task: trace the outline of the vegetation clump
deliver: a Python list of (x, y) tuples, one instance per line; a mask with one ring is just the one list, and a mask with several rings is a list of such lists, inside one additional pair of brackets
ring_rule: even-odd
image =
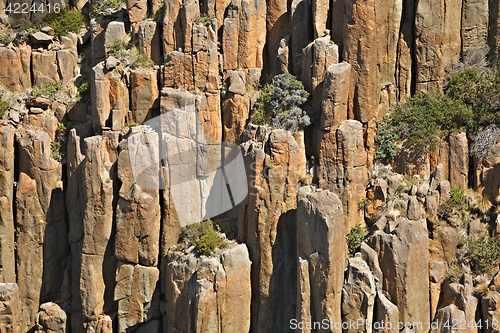
[(113, 10), (117, 10), (121, 9), (125, 1), (121, 0), (105, 0), (103, 1), (99, 1), (95, 3), (92, 7), (92, 10), (94, 14), (100, 14), (105, 11), (109, 9)]
[(107, 53), (107, 57), (113, 56), (114, 57), (118, 59), (119, 59), (123, 58), (126, 54), (126, 47), (125, 43), (121, 40), (115, 40), (112, 45), (108, 47)]
[(154, 62), (143, 55), (138, 55), (135, 59), (132, 65), (137, 68), (145, 68), (152, 67), (154, 66)]
[(44, 23), (53, 28), (55, 33), (58, 35), (65, 35), (71, 32), (79, 32), (84, 23), (84, 16), (80, 11), (64, 9), (57, 13), (54, 12), (47, 15), (44, 19)]
[(224, 241), (211, 220), (205, 221), (191, 224), (183, 228), (181, 236), (181, 241), (185, 246), (186, 248), (194, 245), (195, 251), (199, 254), (208, 256), (212, 254), (216, 248), (226, 245)]
[(359, 224), (356, 224), (349, 232), (346, 236), (346, 238), (349, 254), (352, 258), (356, 252), (359, 247), (364, 240), (367, 234), (367, 233), (364, 227)]
[(8, 109), (10, 108), (10, 101), (6, 100), (0, 100), (0, 117), (3, 117)]
[(473, 139), (470, 153), (477, 157), (481, 158), (488, 155), (492, 146), (500, 136), (500, 131), (497, 126), (500, 125), (500, 93), (500, 72), (495, 75), (485, 70), (468, 67), (457, 73), (451, 77), (444, 92), (430, 92), (422, 96), (413, 96), (403, 103), (397, 106), (393, 112), (378, 124), (378, 132), (376, 138), (377, 151), (376, 158), (382, 161), (386, 162), (394, 158), (398, 141), (418, 151), (427, 152), (434, 151), (439, 145), (441, 139), (445, 139), (452, 133), (464, 131)]
[(496, 239), (488, 236), (484, 238), (468, 239), (465, 242), (465, 249), (469, 258), (472, 260), (472, 266), (475, 271), (479, 273), (484, 273), (491, 274), (496, 269), (500, 263), (500, 239)]
[(468, 211), (469, 207), (467, 203), (467, 197), (461, 187), (452, 187), (450, 191), (450, 197), (440, 206), (439, 211), (440, 215), (443, 217), (451, 216), (454, 213)]
[(206, 13), (202, 13), (197, 16), (195, 20), (196, 23), (199, 23), (203, 25), (208, 27), (212, 25), (215, 19), (215, 16), (211, 14)]
[(50, 97), (54, 97), (56, 93), (62, 89), (62, 85), (60, 81), (51, 84), (47, 84), (40, 87), (33, 87), (32, 94), (33, 97), (43, 96)]
[(310, 119), (306, 112), (301, 108), (309, 96), (309, 94), (304, 88), (303, 84), (290, 74), (281, 74), (275, 76), (270, 83), (264, 85), (260, 91), (260, 95), (253, 108), (253, 113), (250, 120), (257, 125), (269, 124), (274, 128), (281, 128), (292, 131), (310, 125)]
[(51, 151), (53, 159), (60, 161), (62, 160), (64, 154), (61, 152), (66, 149), (67, 138), (68, 132), (74, 127), (72, 122), (68, 122), (64, 123), (58, 123), (56, 133), (55, 140), (51, 142)]

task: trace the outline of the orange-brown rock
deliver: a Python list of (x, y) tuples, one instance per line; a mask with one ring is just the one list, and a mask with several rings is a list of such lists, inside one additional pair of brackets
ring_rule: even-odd
[(128, 15), (131, 23), (134, 23), (146, 20), (147, 16), (148, 8), (148, 1), (146, 0), (127, 0), (126, 3)]
[(14, 191), (14, 160), (15, 156), (14, 145), (15, 134), (16, 130), (12, 127), (2, 127), (0, 131), (0, 230), (2, 230), (0, 237), (0, 265), (2, 268), (0, 271), (0, 283), (15, 283), (16, 281), (14, 250), (14, 236), (15, 232), (14, 225), (14, 213), (13, 209)]
[(194, 84), (197, 89), (206, 92), (213, 92), (219, 88), (218, 80), (219, 70), (218, 72), (219, 63), (217, 47), (217, 36), (211, 25), (208, 27), (200, 23), (195, 23), (193, 26), (193, 72)]
[(160, 99), (157, 80), (158, 74), (156, 70), (151, 68), (142, 68), (131, 71), (130, 78), (130, 106), (132, 115), (129, 120), (129, 123), (135, 123), (140, 124), (153, 117), (155, 110), (159, 113), (159, 105)]
[(291, 4), (291, 11), (290, 15), (291, 25), (291, 45), (290, 49), (291, 55), (290, 60), (292, 63), (292, 72), (296, 77), (301, 77), (302, 67), (302, 51), (310, 42), (314, 40), (313, 35), (311, 8), (310, 2), (306, 0), (293, 0)]
[(155, 267), (147, 267), (119, 262), (116, 273), (116, 286), (114, 290), (114, 300), (118, 302), (118, 328), (117, 332), (122, 333), (129, 332), (131, 328), (137, 325), (139, 326), (138, 331), (155, 333), (159, 333), (159, 324), (153, 319), (159, 319), (159, 300), (160, 292), (158, 284), (159, 278), (159, 270)]
[(192, 53), (192, 29), (196, 19), (200, 14), (198, 0), (189, 0), (185, 1), (179, 0), (165, 2), (165, 16), (163, 22), (163, 48), (165, 56), (172, 51), (178, 51), (188, 53)]
[(328, 189), (337, 194), (342, 201), (344, 206), (344, 214), (346, 226), (349, 230), (355, 225), (363, 220), (364, 213), (358, 209), (358, 203), (366, 196), (365, 187), (368, 180), (367, 158), (367, 154), (364, 147), (363, 136), (363, 128), (360, 122), (353, 120), (347, 120), (340, 125), (336, 131), (324, 132), (319, 153), (319, 184), (321, 188)]
[(18, 48), (14, 48), (0, 47), (0, 61), (2, 65), (0, 67), (0, 82), (6, 90), (18, 93), (23, 93), (31, 88), (31, 47), (23, 45)]
[(451, 134), (449, 137), (449, 147), (450, 155), (449, 159), (450, 171), (450, 175), (449, 179), (452, 186), (456, 186), (460, 187), (464, 189), (467, 188), (468, 182), (469, 158), (468, 140), (466, 134), (462, 132), (458, 134)]
[(24, 278), (18, 280), (19, 292), (19, 297), (22, 309), (22, 326), (21, 331), (26, 332), (34, 325), (36, 312), (40, 304), (40, 293), (42, 285), (43, 271), (43, 246), (45, 238), (44, 232), (46, 227), (45, 215), (40, 202), (33, 194), (37, 192), (37, 182), (21, 171), (17, 185), (16, 200), (16, 214), (18, 218), (16, 222), (16, 239), (17, 243), (16, 260), (16, 273)]
[(323, 86), (321, 107), (320, 128), (323, 130), (333, 130), (339, 126), (348, 119), (348, 106), (351, 88), (351, 65), (343, 61), (342, 63), (330, 65), (324, 75), (324, 81)]
[(78, 283), (80, 288), (81, 310), (85, 322), (90, 321), (93, 316), (115, 310), (115, 305), (113, 301), (113, 288), (115, 275), (116, 263), (113, 251), (114, 240), (113, 229), (113, 203), (114, 193), (113, 186), (118, 180), (113, 165), (117, 158), (117, 133), (111, 133), (108, 137), (96, 136), (85, 138), (85, 159), (82, 163), (83, 175), (83, 201), (85, 205), (83, 211), (83, 239), (81, 254), (80, 279)]
[(346, 231), (343, 219), (343, 213), (342, 204), (337, 195), (329, 191), (319, 190), (312, 187), (304, 187), (299, 190), (298, 197), (297, 220), (297, 242), (299, 262), (299, 270), (297, 284), (297, 312), (295, 318), (300, 321), (309, 322), (313, 321), (329, 320), (334, 323), (342, 321), (341, 312), (342, 287), (344, 278), (345, 252), (346, 244), (344, 235)]
[(158, 169), (159, 165), (159, 142), (157, 133), (139, 126), (133, 128), (120, 144), (120, 150), (117, 173), (121, 183), (116, 215), (115, 254), (116, 258), (123, 262), (138, 264), (145, 266), (154, 266), (158, 265), (160, 230), (160, 210)]
[(263, 67), (263, 60), (264, 46), (266, 42), (266, 1), (262, 0), (234, 0), (227, 9), (227, 15), (224, 20), (222, 40), (223, 60), (223, 70), (244, 69), (258, 67)]
[(417, 221), (410, 221), (401, 217), (394, 231), (389, 234), (381, 231), (377, 232), (366, 241), (377, 252), (380, 266), (383, 274), (383, 281), (378, 282), (387, 293), (389, 300), (399, 308), (399, 322), (418, 322), (423, 323), (422, 327), (414, 327), (416, 332), (424, 332), (429, 321), (430, 306), (429, 297), (429, 258), (427, 242), (428, 242), (427, 228), (425, 219)]
[(228, 98), (222, 102), (223, 134), (223, 142), (238, 143), (245, 129), (250, 111), (250, 96), (228, 93)]
[(94, 125), (100, 128), (112, 125), (114, 123), (123, 124), (129, 108), (129, 91), (125, 82), (125, 78), (123, 72), (118, 68), (106, 72), (104, 63), (100, 63), (93, 67), (91, 81), (95, 84), (91, 84), (91, 97), (92, 103), (90, 113), (91, 118)]
[(320, 117), (321, 103), (323, 95), (323, 82), (325, 73), (330, 65), (338, 63), (339, 59), (339, 55), (338, 46), (331, 41), (330, 36), (326, 36), (317, 39), (306, 47), (303, 52), (302, 67), (301, 80), (304, 85), (304, 88), (311, 94), (315, 123), (316, 125)]
[(57, 304), (52, 302), (41, 304), (40, 309), (36, 316), (35, 333), (66, 333), (66, 314)]
[(20, 333), (24, 332), (24, 328), (22, 326), (21, 317), (22, 309), (19, 294), (18, 286), (14, 283), (0, 283), (0, 331), (4, 332), (13, 333)]
[[(306, 162), (304, 153), (302, 132), (292, 133), (279, 129), (272, 130), (266, 127), (249, 126), (243, 135), (245, 158), (248, 168), (249, 192), (247, 201), (238, 208), (242, 210), (247, 210), (247, 214), (237, 214), (239, 237), (247, 244), (252, 262), (252, 329), (265, 332), (272, 331), (289, 324), (289, 320), (295, 317), (295, 311), (290, 305), (295, 301), (295, 295), (289, 291), (295, 283), (294, 270), (296, 266), (296, 256), (292, 248), (290, 234), (294, 234), (295, 215), (293, 211), (296, 207), (296, 195), (300, 177), (306, 173)], [(276, 264), (276, 258), (280, 258), (281, 265)]]
[(266, 39), (266, 56), (269, 61), (270, 66), (269, 70), (275, 74), (280, 73), (279, 68), (276, 67), (280, 45), (280, 43), (285, 36), (289, 35), (290, 25), (290, 20), (287, 3), (279, 0), (271, 0), (266, 2), (266, 24), (267, 28)]
[(416, 7), (416, 15), (415, 22), (416, 36), (415, 40), (416, 50), (416, 92), (420, 94), (435, 89), (441, 89), (445, 76), (445, 70), (447, 66), (458, 62), (460, 56), (461, 46), (461, 30), (462, 2), (459, 0), (448, 0), (438, 3), (431, 0), (419, 1)]
[(194, 88), (193, 56), (179, 52), (175, 51), (166, 55), (165, 64), (163, 68), (163, 86), (168, 87), (176, 88), (178, 89), (193, 90)]
[(56, 61), (56, 57), (57, 55), (55, 51), (50, 51), (38, 52), (34, 51), (32, 54), (32, 68), (31, 68), (33, 75), (33, 86), (41, 87), (41, 86), (49, 84), (53, 84), (60, 80), (60, 78)]
[(251, 298), (250, 263), (247, 247), (243, 244), (234, 245), (215, 256), (198, 258), (193, 255), (170, 251), (168, 255), (168, 265), (164, 279), (162, 283), (165, 289), (166, 332), (204, 332), (208, 333), (239, 332), (248, 332), (250, 328), (250, 310)]
[(139, 51), (142, 55), (158, 64), (161, 64), (163, 60), (160, 44), (161, 44), (160, 37), (161, 32), (160, 30), (161, 26), (159, 23), (147, 20), (138, 23), (136, 38), (138, 42)]

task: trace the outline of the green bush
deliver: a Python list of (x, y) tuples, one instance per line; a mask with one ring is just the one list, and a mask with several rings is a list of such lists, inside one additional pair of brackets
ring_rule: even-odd
[(183, 228), (181, 236), (181, 242), (188, 246), (195, 245), (195, 251), (199, 254), (208, 256), (212, 254), (216, 248), (223, 246), (225, 243), (220, 236), (220, 235), (214, 227), (213, 221), (205, 221), (191, 224)]
[(124, 53), (126, 49), (126, 46), (122, 40), (115, 40), (112, 45), (108, 48), (107, 52), (107, 56), (109, 57), (112, 56), (118, 59), (120, 59), (125, 55)]
[(51, 148), (52, 158), (58, 161), (61, 161), (62, 157), (60, 150), (61, 148), (61, 142), (57, 139), (51, 142)]
[(6, 112), (10, 107), (10, 101), (6, 100), (0, 100), (0, 117), (4, 116)]
[(133, 66), (137, 68), (145, 68), (152, 67), (154, 66), (154, 62), (146, 57), (142, 55), (138, 55), (135, 59), (133, 63)]
[(500, 131), (491, 125), (500, 125), (500, 72), (493, 74), (476, 68), (468, 67), (451, 77), (444, 93), (436, 92), (431, 92), (423, 96), (413, 96), (403, 103), (397, 106), (391, 114), (379, 123), (376, 140), (377, 148), (376, 158), (387, 161), (395, 156), (395, 141), (402, 140), (407, 145), (426, 152), (434, 151), (438, 146), (440, 139), (446, 139), (450, 133), (464, 131), (474, 140), (471, 146), (471, 154), (481, 158), (488, 155), (492, 145), (500, 135)]
[(349, 232), (346, 236), (346, 238), (349, 254), (352, 258), (356, 252), (359, 247), (364, 240), (367, 234), (367, 233), (364, 227), (359, 224), (356, 224)]
[(450, 191), (450, 198), (445, 201), (439, 208), (439, 214), (443, 217), (450, 216), (453, 212), (460, 211), (465, 211), (469, 209), (467, 202), (467, 198), (462, 188), (460, 187), (452, 187)]
[(53, 28), (57, 35), (65, 35), (70, 32), (79, 32), (84, 23), (84, 16), (80, 11), (64, 9), (58, 13), (53, 12), (47, 15), (44, 19), (45, 24)]
[(81, 99), (88, 95), (90, 91), (90, 86), (88, 82), (83, 82), (77, 87), (78, 91), (78, 95), (80, 99)]
[(165, 5), (163, 1), (160, 5), (159, 9), (155, 12), (153, 18), (152, 16), (153, 21), (158, 21), (163, 20), (163, 19), (165, 15)]
[(471, 68), (470, 67), (450, 78), (449, 84), (446, 90), (446, 95), (453, 99), (461, 102), (472, 109), (474, 116), (468, 126), (468, 130), (473, 133), (477, 133), (489, 125), (494, 123), (499, 124), (500, 116), (497, 112), (500, 106), (500, 98), (499, 94), (500, 84), (500, 77), (491, 74), (486, 72)]
[(7, 31), (0, 34), (0, 42), (5, 45), (7, 45), (11, 43), (15, 39), (15, 35), (13, 35), (11, 31)]
[(260, 96), (254, 106), (254, 111), (251, 117), (252, 122), (259, 125), (269, 123), (274, 128), (281, 128), (292, 131), (298, 128), (302, 128), (310, 125), (310, 119), (306, 112), (301, 108), (309, 96), (309, 94), (304, 88), (303, 84), (290, 74), (281, 74), (273, 77), (271, 83), (264, 85), (260, 92)]
[(492, 237), (488, 237), (481, 239), (468, 239), (465, 244), (465, 248), (469, 257), (473, 260), (473, 267), (476, 272), (486, 273), (491, 274), (493, 270), (497, 268), (500, 263), (500, 239), (490, 238)]
[(59, 81), (52, 84), (42, 85), (44, 86), (38, 87), (33, 87), (32, 94), (33, 97), (41, 96), (54, 97), (54, 96), (58, 91), (62, 89), (62, 85)]
[(112, 9), (116, 10), (121, 9), (125, 1), (121, 0), (105, 0), (101, 2), (100, 1), (95, 3), (92, 7), (92, 11), (96, 14), (100, 14), (102, 12), (107, 9)]
[(251, 121), (255, 124), (260, 125), (268, 124), (272, 120), (273, 112), (270, 105), (273, 97), (274, 90), (274, 86), (268, 83), (264, 85), (260, 91), (259, 97), (255, 103), (253, 107), (253, 113), (251, 117)]
[(395, 157), (397, 150), (397, 145), (398, 135), (396, 127), (391, 125), (390, 117), (385, 117), (382, 121), (378, 123), (377, 130), (377, 134), (375, 140), (377, 148), (375, 158), (380, 161), (387, 162)]
[(215, 20), (215, 16), (211, 14), (205, 13), (201, 13), (203, 14), (200, 14), (196, 17), (195, 22), (198, 23), (203, 24), (203, 25), (208, 27), (212, 25)]

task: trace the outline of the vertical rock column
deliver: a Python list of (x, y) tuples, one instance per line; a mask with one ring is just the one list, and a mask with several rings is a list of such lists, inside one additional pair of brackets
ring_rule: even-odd
[(238, 230), (240, 238), (247, 244), (252, 262), (252, 330), (266, 332), (277, 331), (289, 324), (289, 320), (295, 317), (295, 295), (290, 291), (295, 285), (296, 281), (293, 273), (296, 267), (295, 240), (288, 235), (295, 234), (294, 227), (297, 188), (300, 176), (305, 174), (305, 151), (303, 145), (303, 132), (298, 132), (294, 134), (280, 129), (271, 130), (266, 127), (249, 127), (243, 136), (247, 139), (243, 146), (249, 181), (249, 193), (246, 203), (237, 208), (241, 209), (238, 215)]
[(298, 257), (297, 307), (296, 320), (304, 322), (320, 322), (325, 319), (329, 320), (333, 323), (341, 323), (341, 308), (342, 288), (344, 276), (344, 265), (346, 244), (345, 239), (346, 229), (343, 222), (343, 213), (342, 204), (336, 194), (328, 191), (317, 190), (312, 187), (302, 187), (298, 195), (297, 222)]
[(85, 205), (83, 212), (83, 235), (79, 284), (81, 301), (81, 311), (84, 317), (84, 324), (89, 330), (93, 326), (93, 322), (102, 314), (116, 311), (116, 306), (113, 302), (113, 293), (116, 264), (113, 253), (114, 186), (116, 177), (114, 164), (117, 158), (117, 145), (118, 133), (107, 132), (105, 136), (94, 136), (85, 139), (85, 158), (83, 162), (83, 201)]
[(416, 94), (424, 93), (433, 89), (441, 89), (445, 78), (445, 67), (459, 61), (461, 46), (462, 0), (447, 0), (437, 3), (433, 0), (418, 1), (416, 12), (415, 26), (416, 30)]
[(116, 273), (116, 286), (114, 292), (114, 298), (118, 303), (118, 332), (123, 333), (129, 331), (132, 326), (139, 325), (144, 332), (159, 332), (160, 322), (159, 300), (160, 292), (158, 283), (160, 272), (158, 266), (160, 246), (160, 230), (159, 161), (159, 142), (157, 133), (146, 127), (139, 126), (133, 128), (120, 144), (120, 152), (118, 162), (118, 176), (122, 183), (119, 193), (116, 216), (116, 228), (115, 255), (118, 262)]
[(64, 271), (63, 261), (69, 252), (67, 236), (64, 196), (62, 190), (61, 171), (61, 165), (52, 158), (51, 145), (52, 140), (46, 132), (36, 132), (27, 130), (20, 133), (18, 137), (19, 147), (19, 169), (20, 173), (16, 198), (17, 219), (16, 224), (17, 252), (16, 260), (18, 276), (23, 278), (18, 278), (20, 296), (23, 307), (23, 321), (27, 328), (34, 324), (34, 317), (41, 302), (53, 300), (58, 297), (63, 283)]
[(382, 287), (387, 293), (390, 301), (399, 308), (399, 322), (422, 323), (422, 327), (414, 327), (414, 331), (418, 333), (427, 331), (430, 312), (429, 289), (429, 266), (428, 233), (425, 219), (412, 221), (402, 218), (394, 230), (390, 234), (380, 231), (376, 233), (367, 240), (368, 244), (378, 253), (380, 268), (383, 273)]
[(251, 288), (250, 273), (251, 263), (248, 257), (248, 250), (244, 244), (232, 245), (218, 256), (207, 257), (203, 256), (199, 258), (192, 254), (179, 253), (174, 250), (169, 251), (168, 258), (169, 263), (162, 281), (166, 292), (166, 314), (164, 318), (164, 332), (169, 333), (181, 332), (214, 333), (249, 332), (250, 323)]
[(4, 127), (0, 132), (0, 283), (16, 283), (14, 251), (14, 236), (15, 232), (14, 227), (13, 203), (14, 189), (14, 143), (15, 129), (12, 127)]

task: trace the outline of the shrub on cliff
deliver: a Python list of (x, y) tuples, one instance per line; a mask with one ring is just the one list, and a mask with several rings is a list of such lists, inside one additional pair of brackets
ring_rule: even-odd
[(346, 238), (349, 254), (352, 258), (356, 252), (359, 247), (364, 240), (367, 234), (365, 228), (359, 224), (357, 224), (350, 230), (346, 236)]
[(377, 149), (376, 157), (381, 160), (388, 160), (395, 156), (395, 142), (399, 140), (417, 149), (429, 152), (438, 147), (439, 139), (445, 139), (450, 133), (464, 131), (473, 139), (470, 153), (482, 159), (489, 154), (492, 146), (500, 136), (500, 132), (495, 125), (500, 125), (500, 72), (493, 74), (487, 71), (471, 67), (467, 67), (450, 78), (444, 93), (438, 92), (431, 92), (422, 96), (413, 96), (403, 103), (397, 106), (393, 112), (378, 124), (378, 131), (376, 139)]
[(473, 267), (476, 272), (492, 274), (499, 265), (500, 263), (500, 239), (496, 239), (491, 237), (485, 237), (487, 238), (468, 239), (465, 243), (465, 248), (468, 256), (472, 261)]
[(6, 100), (0, 100), (0, 117), (3, 117), (8, 109), (10, 108), (10, 101)]
[(70, 32), (79, 32), (84, 23), (84, 17), (82, 13), (78, 11), (74, 10), (69, 10), (65, 9), (57, 13), (54, 12), (47, 15), (44, 19), (44, 23), (53, 28), (55, 33), (58, 35), (65, 35)]
[(211, 220), (191, 224), (183, 228), (181, 236), (181, 241), (185, 246), (185, 248), (195, 245), (195, 251), (199, 254), (208, 256), (212, 254), (216, 248), (223, 246), (225, 242), (221, 237), (221, 236), (215, 228)]
[(282, 74), (274, 76), (270, 84), (264, 85), (260, 91), (260, 95), (253, 108), (253, 113), (250, 120), (257, 125), (269, 124), (274, 128), (281, 128), (292, 131), (310, 125), (310, 119), (306, 112), (301, 108), (309, 96), (309, 93), (304, 89), (303, 84), (290, 74)]

